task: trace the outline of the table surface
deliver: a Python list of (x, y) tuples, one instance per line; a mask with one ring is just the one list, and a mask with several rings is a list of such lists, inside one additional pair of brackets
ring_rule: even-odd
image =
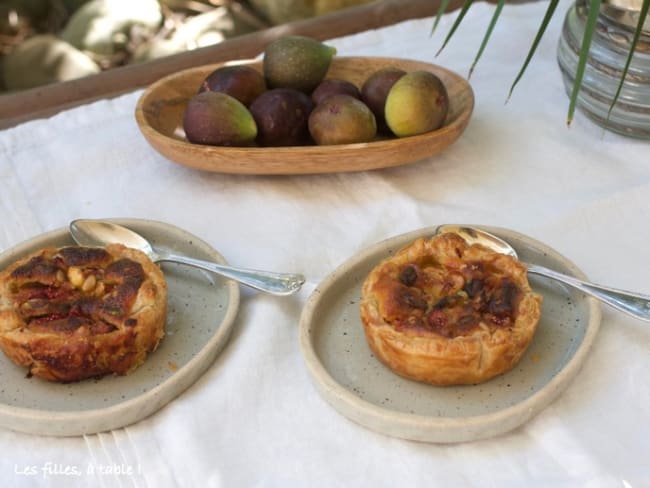
[[(543, 486), (638, 487), (650, 485), (650, 382), (650, 329), (647, 324), (603, 307), (600, 331), (580, 372), (556, 400), (525, 424), (499, 437), (458, 444), (436, 444), (403, 440), (374, 432), (340, 415), (319, 395), (310, 378), (299, 347), (298, 322), (302, 308), (317, 285), (344, 261), (387, 237), (442, 223), (470, 223), (509, 228), (543, 242), (568, 258), (596, 282), (648, 294), (650, 173), (646, 143), (603, 131), (579, 112), (570, 128), (566, 128), (567, 99), (555, 58), (563, 14), (554, 18), (531, 65), (508, 104), (504, 102), (546, 8), (546, 3), (507, 5), (471, 81), (476, 99), (474, 114), (463, 136), (439, 156), (397, 168), (357, 173), (273, 177), (227, 175), (194, 171), (164, 159), (147, 144), (135, 124), (134, 109), (142, 90), (68, 110), (48, 119), (31, 121), (0, 132), (0, 251), (45, 232), (66, 226), (71, 219), (116, 217), (151, 219), (176, 225), (212, 244), (231, 264), (255, 268), (304, 272), (308, 280), (299, 294), (281, 299), (242, 288), (241, 304), (229, 342), (203, 377), (158, 412), (137, 423), (108, 432), (68, 438), (44, 437), (0, 429), (0, 478), (5, 486), (90, 486), (187, 487), (204, 486), (432, 486)], [(434, 56), (455, 16), (444, 16), (439, 31), (430, 38), (431, 18), (417, 19), (330, 40), (341, 55), (396, 56), (432, 62), (466, 75), (494, 7), (476, 3), (444, 52)], [(65, 468), (76, 468), (80, 475), (65, 476)], [(562, 1), (558, 9), (565, 12), (570, 3)]]

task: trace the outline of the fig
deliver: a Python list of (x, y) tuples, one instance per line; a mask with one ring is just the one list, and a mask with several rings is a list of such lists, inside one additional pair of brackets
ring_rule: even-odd
[(200, 86), (199, 93), (206, 91), (222, 92), (235, 98), (245, 105), (248, 106), (262, 93), (266, 90), (266, 83), (262, 74), (250, 66), (242, 65), (234, 65), (232, 66), (225, 66), (218, 68), (207, 76)]
[(241, 102), (227, 94), (218, 92), (206, 91), (193, 96), (189, 101), (184, 112), (183, 125), (187, 139), (192, 143), (225, 146), (248, 146), (254, 142), (257, 134), (256, 124), (250, 112)]
[(386, 99), (390, 90), (397, 80), (406, 74), (406, 71), (393, 67), (387, 67), (376, 71), (368, 77), (362, 86), (361, 91), (361, 99), (372, 111), (375, 116), (377, 122), (378, 128), (381, 132), (390, 132), (386, 124), (384, 111), (385, 107)]
[(328, 98), (315, 107), (308, 120), (310, 134), (316, 143), (320, 145), (348, 144), (353, 143), (368, 142), (374, 139), (376, 132), (376, 122), (373, 113), (362, 101), (349, 95), (335, 95)]
[(324, 78), (329, 68), (332, 59), (336, 52), (336, 49), (311, 38), (303, 36), (283, 36), (269, 43), (264, 50), (263, 61), (263, 71), (269, 88), (291, 88), (310, 94)]
[(360, 99), (360, 92), (356, 85), (346, 80), (330, 78), (322, 81), (314, 90), (311, 95), (311, 98), (315, 105), (317, 105), (329, 97), (338, 94), (346, 94)]
[(385, 107), (385, 113), (386, 121), (391, 131), (398, 137), (403, 137), (415, 135), (431, 131), (440, 128), (444, 123), (448, 110), (449, 103), (447, 91), (441, 80), (433, 73), (426, 71), (413, 71), (401, 77), (393, 86), (387, 96)]
[(308, 119), (313, 107), (311, 99), (304, 93), (297, 90), (285, 88), (277, 88), (266, 91), (251, 104), (250, 110), (258, 128), (257, 142), (264, 146), (287, 146), (304, 145), (310, 143), (308, 124)]

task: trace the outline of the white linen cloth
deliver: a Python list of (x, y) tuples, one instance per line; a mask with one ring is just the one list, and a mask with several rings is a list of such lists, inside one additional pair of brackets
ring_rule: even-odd
[[(555, 57), (563, 16), (570, 3), (561, 3), (534, 59), (509, 103), (504, 105), (510, 83), (518, 71), (547, 6), (545, 1), (505, 8), (484, 56), (471, 78), (477, 104), (468, 128), (457, 142), (435, 158), (397, 168), (360, 173), (278, 177), (226, 175), (198, 172), (166, 160), (148, 145), (135, 125), (134, 109), (141, 91), (69, 110), (46, 120), (36, 120), (0, 132), (0, 251), (77, 218), (129, 217), (159, 220), (179, 226), (211, 243), (232, 264), (254, 268), (303, 272), (309, 280), (296, 297), (276, 298), (244, 289), (233, 336), (212, 367), (195, 384), (159, 412), (138, 423), (108, 433), (69, 438), (49, 438), (0, 430), (0, 478), (2, 486), (238, 487), (243, 486), (451, 486), (512, 487), (529, 486), (650, 487), (650, 326), (604, 307), (602, 327), (587, 362), (566, 391), (544, 411), (518, 429), (497, 438), (454, 445), (427, 444), (391, 438), (361, 427), (336, 412), (318, 395), (303, 364), (297, 337), (300, 310), (316, 284), (343, 262), (367, 246), (394, 235), (439, 223), (477, 223), (511, 228), (548, 244), (576, 263), (593, 281), (649, 294), (650, 232), (650, 162), (647, 143), (605, 132), (578, 112), (571, 128), (565, 126), (568, 103)], [(432, 19), (415, 20), (330, 41), (341, 55), (372, 55), (406, 57), (434, 63), (466, 75), (494, 8), (481, 2), (473, 6), (457, 34), (438, 58), (434, 57), (456, 14), (445, 16), (434, 38), (429, 37)], [(80, 468), (81, 476), (57, 475), (55, 466)]]

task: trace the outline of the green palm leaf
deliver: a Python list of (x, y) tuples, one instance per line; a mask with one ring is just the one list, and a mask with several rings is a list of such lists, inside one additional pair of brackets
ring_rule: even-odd
[[(584, 75), (592, 39), (596, 26), (602, 0), (589, 0), (589, 10), (582, 41), (573, 87), (570, 96), (570, 101), (567, 118), (567, 125), (571, 125), (577, 103), (578, 95)], [(618, 87), (609, 109), (608, 119), (620, 95), (639, 39), (650, 8), (650, 0), (643, 0), (642, 6), (640, 10), (639, 19)], [(532, 59), (560, 0), (551, 0), (526, 58), (509, 91), (508, 98), (509, 99)], [(469, 75), (470, 77), (486, 46), (506, 0), (497, 0), (497, 6), (475, 59), (470, 69)], [(465, 0), (457, 17), (436, 56), (443, 50), (457, 29), (472, 4), (474, 0)], [(450, 0), (442, 0), (439, 10), (432, 29), (432, 35), (442, 16), (448, 6)]]
[(435, 19), (431, 30), (430, 34), (432, 37), (439, 23), (444, 12), (446, 12), (448, 5), (450, 2), (450, 0), (442, 0), (441, 4), (440, 5)]
[(448, 34), (444, 41), (442, 46), (436, 54), (436, 56), (442, 51), (449, 41), (462, 21), (474, 0), (465, 0), (465, 1)]
[(611, 113), (620, 95), (623, 86), (639, 39), (650, 5), (650, 0), (644, 0), (640, 10), (639, 19), (633, 39), (631, 43), (630, 49), (617, 90), (609, 108), (607, 116), (608, 122), (611, 114)]
[(578, 96), (585, 70), (586, 64), (588, 59), (590, 46), (600, 9), (601, 0), (590, 0), (589, 9), (579, 56), (577, 68), (571, 95), (567, 119), (567, 125), (571, 125), (573, 118), (577, 102)]
[(468, 79), (470, 78), (478, 61), (482, 55), (485, 48), (499, 17), (506, 0), (498, 0), (496, 8), (481, 44), (478, 52), (469, 70)]
[(520, 80), (528, 66), (542, 38), (560, 0), (551, 0), (548, 6), (544, 17), (523, 65), (515, 79), (509, 91), (507, 99), (509, 100), (515, 87)]

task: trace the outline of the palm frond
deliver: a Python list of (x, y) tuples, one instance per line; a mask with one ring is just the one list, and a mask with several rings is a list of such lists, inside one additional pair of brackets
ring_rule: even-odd
[[(571, 125), (577, 104), (578, 96), (584, 76), (592, 39), (596, 26), (602, 0), (586, 0), (588, 4), (588, 14), (584, 30), (575, 77), (572, 89), (567, 117), (567, 125)], [(642, 6), (639, 13), (639, 18), (631, 45), (630, 45), (627, 59), (618, 87), (608, 111), (608, 120), (620, 95), (646, 19), (650, 10), (650, 0), (643, 0)], [(528, 54), (509, 91), (508, 98), (509, 99), (532, 59), (552, 17), (555, 13), (559, 0), (551, 0)], [(506, 0), (497, 0), (496, 8), (480, 47), (469, 71), (470, 77), (486, 46)], [(436, 56), (444, 49), (462, 21), (474, 0), (465, 0), (452, 26)], [(443, 13), (449, 4), (449, 0), (442, 0), (439, 10), (432, 29), (432, 34), (437, 26)]]
[(438, 9), (430, 34), (432, 37), (440, 21), (442, 16), (446, 11), (448, 6), (450, 2), (450, 0), (442, 0)]
[(453, 35), (465, 16), (471, 5), (473, 4), (474, 0), (465, 0), (458, 15), (455, 20), (447, 36), (444, 41), (442, 46), (436, 54), (437, 57), (447, 44)]
[(500, 15), (506, 0), (498, 0), (495, 11), (488, 26), (486, 33), (482, 41), (478, 52), (469, 70), (468, 79), (470, 79), (476, 65), (481, 57), (499, 17)]
[(642, 29), (650, 7), (650, 0), (644, 0), (639, 14), (639, 18), (632, 42), (631, 41), (630, 49), (616, 92), (608, 110), (607, 121), (609, 121), (612, 111), (619, 97), (627, 75)]
[(543, 19), (523, 65), (512, 84), (508, 94), (507, 101), (511, 98), (514, 89), (523, 75), (536, 51), (537, 48), (557, 7), (559, 0), (551, 0), (547, 8), (545, 15)]
[(589, 9), (582, 42), (580, 49), (578, 63), (570, 100), (569, 108), (567, 118), (567, 124), (569, 127), (572, 122), (577, 102), (578, 96), (585, 70), (586, 65), (589, 55), (589, 51), (592, 39), (600, 9), (601, 0), (590, 0), (589, 5)]

